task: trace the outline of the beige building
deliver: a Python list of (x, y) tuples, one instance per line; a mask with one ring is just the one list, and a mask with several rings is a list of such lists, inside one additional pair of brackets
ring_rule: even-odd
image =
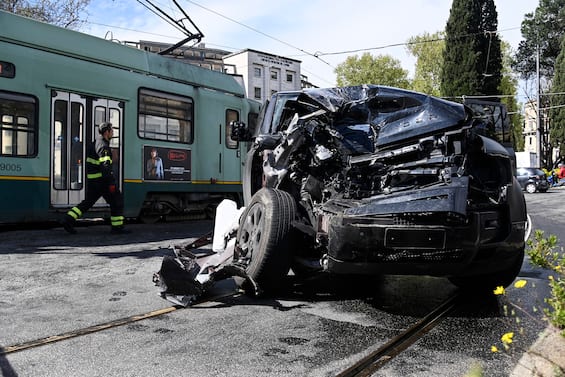
[[(206, 47), (204, 42), (192, 47), (178, 47), (165, 56), (205, 68), (230, 74), (240, 77), (246, 92), (247, 97), (264, 103), (274, 92), (298, 90), (305, 88), (317, 87), (309, 82), (307, 77), (301, 74), (300, 67), (301, 61), (251, 49), (247, 49), (233, 53), (224, 50)], [(151, 52), (159, 53), (167, 49), (170, 45), (165, 43), (146, 41), (126, 42), (126, 44)]]
[(539, 147), (540, 147), (537, 123), (537, 109), (535, 101), (528, 101), (524, 106), (524, 127), (522, 132), (524, 139), (524, 151), (532, 153), (539, 155)]
[[(526, 152), (535, 153), (537, 160), (537, 165), (540, 166), (544, 165), (544, 159), (550, 158), (551, 162), (556, 162), (559, 157), (559, 146), (553, 146), (552, 150), (543, 150), (540, 155), (540, 148), (547, 148), (551, 143), (548, 123), (549, 115), (547, 110), (542, 109), (540, 122), (538, 131), (537, 114), (537, 105), (536, 101), (529, 101), (524, 106), (524, 127), (523, 131), (524, 141), (524, 151)], [(540, 144), (540, 138), (542, 139)]]
[(301, 61), (250, 49), (246, 49), (241, 51), (224, 56), (223, 60), (226, 67), (235, 67), (235, 72), (227, 72), (242, 75), (248, 98), (263, 102), (276, 92), (283, 91), (300, 90), (302, 87), (302, 77), (300, 71), (300, 67)]

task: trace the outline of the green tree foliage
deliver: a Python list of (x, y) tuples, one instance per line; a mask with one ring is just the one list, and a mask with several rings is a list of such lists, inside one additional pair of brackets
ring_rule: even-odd
[(539, 44), (540, 60), (540, 75), (548, 79), (552, 78), (554, 74), (555, 61), (561, 49), (560, 44), (561, 39), (565, 32), (565, 0), (540, 0), (535, 12), (526, 14), (521, 26), (522, 37), (525, 39), (520, 42), (514, 61), (513, 67), (524, 79), (528, 79), (536, 74), (536, 49)]
[(523, 151), (524, 147), (524, 138), (522, 134), (523, 126), (523, 118), (521, 115), (520, 107), (516, 100), (518, 84), (518, 80), (511, 68), (512, 58), (511, 46), (506, 42), (502, 40), (501, 47), (503, 60), (502, 69), (502, 77), (498, 92), (506, 97), (501, 98), (501, 102), (505, 103), (509, 114), (512, 130), (514, 146), (512, 147), (517, 151)]
[(335, 70), (338, 86), (345, 86), (367, 84), (373, 84), (390, 86), (402, 88), (410, 88), (410, 82), (408, 78), (408, 71), (401, 67), (400, 61), (388, 55), (373, 56), (369, 53), (365, 53), (360, 57), (356, 56), (351, 56), (337, 66)]
[[(565, 155), (565, 95), (561, 94), (556, 94), (551, 97), (551, 103), (550, 116), (551, 122), (550, 139), (554, 147), (559, 147), (559, 156), (561, 160)], [(561, 50), (556, 59), (554, 70), (555, 74), (553, 78), (553, 93), (565, 93), (565, 37), (562, 39)]]
[(445, 44), (443, 32), (437, 32), (432, 34), (426, 33), (417, 36), (411, 37), (408, 41), (407, 49), (412, 56), (416, 57), (416, 61), (414, 78), (412, 82), (412, 89), (416, 91), (436, 96), (441, 96), (440, 88), (441, 80), (441, 75), (443, 64), (443, 53)]
[(17, 14), (62, 27), (72, 29), (79, 29), (86, 22), (85, 18), (81, 17), (91, 0), (0, 0), (0, 10), (2, 10)]
[(478, 95), (490, 95), (497, 94), (501, 79), (502, 61), (499, 36), (495, 32), (498, 27), (496, 7), (493, 0), (453, 0), (449, 18), (446, 27), (446, 38), (441, 83), (441, 93), (445, 96)]

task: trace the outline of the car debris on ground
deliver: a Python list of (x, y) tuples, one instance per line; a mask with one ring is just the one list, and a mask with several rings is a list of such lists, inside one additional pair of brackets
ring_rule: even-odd
[[(244, 208), (237, 209), (237, 205), (234, 201), (226, 199), (219, 204), (216, 211), (214, 231), (202, 236), (196, 240), (185, 245), (175, 245), (171, 246), (174, 255), (164, 257), (160, 270), (153, 275), (153, 281), (160, 289), (161, 296), (176, 305), (186, 307), (195, 303), (212, 285), (221, 280), (236, 276), (240, 277), (247, 283), (246, 287), (250, 287), (251, 293), (255, 295), (259, 294), (259, 289), (245, 271), (245, 267), (233, 262), (234, 255), (235, 239), (239, 218)], [(211, 244), (212, 248), (205, 248)]]

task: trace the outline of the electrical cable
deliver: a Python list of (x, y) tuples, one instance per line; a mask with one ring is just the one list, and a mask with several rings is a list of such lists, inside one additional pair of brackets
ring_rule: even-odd
[(248, 29), (287, 46), (302, 52), (309, 56), (313, 57), (319, 60), (329, 66), (335, 69), (330, 63), (322, 59), (315, 53), (311, 53), (305, 50), (284, 41), (268, 34), (248, 25), (224, 15), (212, 9), (206, 7), (202, 5), (191, 0), (186, 0), (186, 1), (195, 5), (207, 11), (230, 21), (244, 27)]

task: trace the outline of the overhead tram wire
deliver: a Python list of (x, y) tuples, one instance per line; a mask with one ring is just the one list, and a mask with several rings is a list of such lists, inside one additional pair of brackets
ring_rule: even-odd
[[(178, 39), (178, 37), (170, 35), (166, 35), (162, 34), (149, 32), (136, 29), (127, 28), (118, 26), (101, 23), (93, 22), (89, 21), (90, 24), (95, 25), (101, 26), (133, 32), (141, 34), (144, 34), (171, 39)], [(208, 45), (215, 46), (219, 48), (235, 51), (240, 50), (240, 48), (229, 46), (222, 45), (211, 43), (205, 43)]]
[[(320, 56), (339, 55), (356, 53), (361, 52), (375, 50), (379, 50), (388, 48), (406, 46), (419, 44), (430, 43), (441, 41), (447, 39), (444, 37), (440, 38), (433, 38), (425, 40), (410, 42), (406, 42), (396, 43), (380, 46), (374, 47), (340, 51), (334, 52), (316, 52), (315, 55)], [(477, 35), (484, 34), (488, 34), (501, 33), (507, 31), (519, 29), (519, 27), (510, 28), (493, 31), (485, 31), (455, 36), (455, 38), (464, 38)]]
[[(171, 19), (170, 17), (166, 18), (155, 9), (153, 9), (142, 1), (140, 0), (136, 0), (136, 1), (151, 12), (155, 14), (155, 15), (163, 20), (167, 23), (172, 26), (179, 31), (183, 33), (185, 32), (180, 28), (178, 24), (172, 20)], [(145, 0), (155, 8), (157, 7), (150, 2), (152, 1), (147, 0)]]
[[(187, 37), (164, 50), (159, 52), (160, 55), (166, 55), (172, 51), (188, 42), (193, 41), (193, 45), (201, 41), (204, 36), (200, 30), (178, 3), (176, 0), (171, 0), (182, 14), (184, 16), (178, 19), (173, 19), (168, 13), (164, 11), (157, 5), (150, 0), (138, 0), (136, 1), (145, 7), (186, 36)], [(186, 20), (196, 31), (196, 33), (191, 32), (185, 23)]]
[(305, 50), (284, 41), (243, 23), (224, 15), (212, 9), (206, 7), (202, 5), (191, 0), (185, 0), (188, 2), (216, 15), (235, 23), (248, 29), (280, 43), (297, 50), (302, 52), (309, 56), (313, 57), (319, 60), (334, 69), (336, 69), (330, 63), (324, 60), (317, 55), (317, 53), (311, 53)]

